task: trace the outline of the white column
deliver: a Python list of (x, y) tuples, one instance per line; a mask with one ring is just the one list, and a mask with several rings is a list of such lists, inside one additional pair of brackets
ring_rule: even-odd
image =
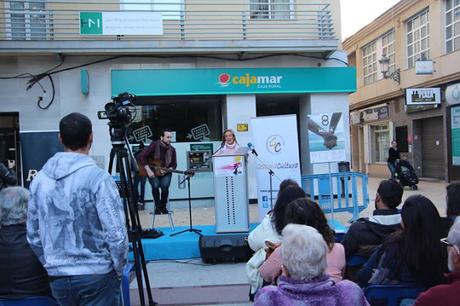
[[(256, 116), (256, 95), (228, 95), (226, 98), (226, 107), (225, 111), (226, 115), (227, 128), (231, 129), (235, 132), (238, 143), (243, 147), (246, 147), (249, 142), (254, 142), (251, 138), (251, 132), (250, 119)], [(257, 197), (256, 175), (254, 158), (249, 155), (248, 162), (248, 195), (250, 199), (256, 199)], [(237, 132), (237, 124), (241, 123), (245, 123), (249, 125), (249, 128), (247, 132)]]

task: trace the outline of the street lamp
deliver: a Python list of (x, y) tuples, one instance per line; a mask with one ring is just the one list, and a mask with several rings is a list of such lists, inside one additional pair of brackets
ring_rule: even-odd
[(379, 61), (379, 63), (381, 67), (381, 74), (382, 72), (384, 78), (387, 79), (392, 79), (398, 83), (399, 85), (400, 83), (400, 70), (399, 68), (394, 71), (390, 73), (389, 72), (389, 67), (390, 59), (384, 55), (383, 56)]

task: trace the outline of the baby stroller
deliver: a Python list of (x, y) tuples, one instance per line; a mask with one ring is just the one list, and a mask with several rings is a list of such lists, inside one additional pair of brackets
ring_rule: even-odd
[(397, 163), (396, 167), (396, 171), (397, 177), (401, 186), (404, 188), (405, 186), (409, 186), (412, 190), (416, 190), (418, 189), (417, 185), (419, 181), (414, 169), (410, 163), (405, 160), (401, 160)]

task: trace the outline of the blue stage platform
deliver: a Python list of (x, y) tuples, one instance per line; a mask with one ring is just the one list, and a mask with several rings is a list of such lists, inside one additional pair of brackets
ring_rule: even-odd
[[(161, 260), (172, 260), (198, 258), (200, 257), (199, 246), (198, 242), (200, 236), (192, 232), (187, 232), (171, 237), (168, 235), (190, 228), (188, 226), (176, 227), (173, 233), (169, 227), (159, 228), (165, 235), (155, 239), (143, 239), (142, 242), (146, 261)], [(196, 229), (202, 230), (202, 234), (206, 236), (211, 235), (216, 235), (215, 226), (211, 225), (197, 225), (193, 227)], [(329, 223), (332, 228), (338, 233), (342, 233), (346, 232), (347, 228), (337, 221), (335, 220), (330, 220)], [(251, 224), (250, 231), (254, 229), (259, 224)], [(222, 236), (227, 234), (218, 234)]]

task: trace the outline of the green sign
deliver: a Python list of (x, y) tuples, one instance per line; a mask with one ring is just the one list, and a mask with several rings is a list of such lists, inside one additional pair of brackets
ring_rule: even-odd
[(232, 94), (283, 93), (313, 93), (354, 92), (356, 88), (356, 69), (351, 67), (321, 67), (317, 68), (228, 68), (206, 69), (147, 69), (125, 70), (112, 70), (112, 97), (124, 92), (129, 92), (139, 96), (184, 95)]
[(102, 20), (102, 12), (80, 12), (80, 35), (102, 35), (103, 33)]
[(202, 143), (198, 144), (190, 144), (190, 150), (193, 151), (208, 151), (213, 152), (213, 144), (211, 143)]
[(451, 130), (452, 152), (452, 165), (456, 166), (460, 166), (460, 106), (456, 106), (451, 108)]

